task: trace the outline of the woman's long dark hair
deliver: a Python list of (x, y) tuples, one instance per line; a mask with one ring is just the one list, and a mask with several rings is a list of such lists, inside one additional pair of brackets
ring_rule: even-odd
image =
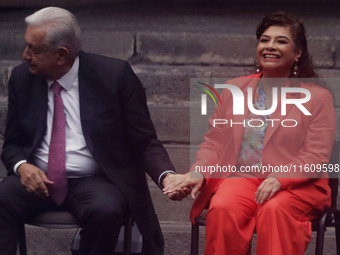
[(278, 26), (289, 27), (293, 40), (295, 44), (296, 50), (301, 50), (302, 53), (297, 64), (298, 68), (297, 75), (293, 76), (293, 71), (292, 69), (290, 77), (299, 78), (319, 78), (318, 74), (315, 72), (311, 57), (308, 51), (306, 33), (304, 25), (294, 16), (281, 11), (277, 11), (264, 17), (258, 26), (256, 32), (257, 39), (259, 40), (262, 34), (271, 26)]

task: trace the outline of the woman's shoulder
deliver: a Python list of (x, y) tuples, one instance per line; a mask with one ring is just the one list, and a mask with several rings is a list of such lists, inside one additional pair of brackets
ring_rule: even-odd
[(248, 75), (244, 76), (241, 76), (228, 80), (229, 83), (229, 81), (231, 82), (244, 81), (248, 79), (258, 79), (260, 78), (262, 73), (257, 73), (255, 74)]
[(323, 80), (316, 79), (314, 80), (305, 80), (307, 81), (301, 80), (300, 83), (300, 87), (308, 90), (313, 96), (322, 97), (327, 97), (332, 96), (332, 93), (328, 87), (329, 86), (322, 81)]
[(226, 85), (227, 84), (231, 85), (236, 86), (243, 90), (243, 89), (247, 87), (251, 87), (256, 86), (261, 76), (261, 73), (257, 73), (259, 74), (254, 74), (246, 76), (243, 76), (232, 79), (226, 81)]

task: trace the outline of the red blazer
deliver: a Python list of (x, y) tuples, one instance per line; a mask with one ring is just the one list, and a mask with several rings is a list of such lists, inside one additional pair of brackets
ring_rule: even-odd
[[(305, 115), (293, 104), (287, 104), (286, 115), (281, 115), (281, 102), (279, 98), (277, 108), (270, 118), (280, 120), (269, 124), (263, 142), (262, 165), (278, 165), (295, 166), (328, 163), (331, 153), (334, 141), (336, 129), (336, 121), (332, 94), (327, 90), (315, 84), (300, 82), (299, 86), (309, 90), (311, 94), (310, 100), (302, 105), (313, 115)], [(196, 166), (204, 166), (227, 165), (236, 166), (237, 161), (243, 137), (244, 127), (240, 125), (219, 125), (213, 126), (213, 119), (231, 119), (235, 122), (241, 122), (248, 117), (249, 110), (247, 104), (247, 88), (252, 87), (253, 97), (261, 74), (256, 74), (250, 76), (238, 78), (227, 82), (229, 84), (236, 85), (243, 91), (245, 100), (244, 115), (233, 115), (233, 102), (231, 93), (228, 89), (224, 89), (221, 94), (222, 105), (218, 105), (209, 122), (210, 127), (204, 138), (204, 142), (200, 146), (194, 163), (190, 171), (195, 171)], [(275, 176), (280, 182), (283, 189), (287, 189), (314, 205), (318, 209), (323, 210), (330, 206), (330, 189), (328, 185), (328, 174), (304, 172), (298, 175), (274, 173), (261, 177)], [(199, 216), (208, 203), (214, 191), (223, 179), (228, 177), (231, 173), (224, 173), (223, 176), (216, 174), (206, 174), (206, 183), (193, 205), (190, 218), (193, 223), (195, 217)], [(285, 119), (295, 119), (299, 124), (294, 127), (283, 127), (280, 122)], [(301, 98), (301, 93), (287, 93), (287, 99)], [(324, 196), (324, 202), (316, 201), (315, 196)], [(288, 82), (286, 86), (292, 86)]]

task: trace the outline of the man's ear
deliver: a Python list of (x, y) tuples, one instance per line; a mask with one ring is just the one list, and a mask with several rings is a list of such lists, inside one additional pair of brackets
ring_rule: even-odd
[(63, 46), (64, 47), (59, 48), (57, 52), (59, 58), (58, 60), (58, 64), (61, 65), (65, 64), (68, 60), (70, 56), (70, 52), (68, 48)]

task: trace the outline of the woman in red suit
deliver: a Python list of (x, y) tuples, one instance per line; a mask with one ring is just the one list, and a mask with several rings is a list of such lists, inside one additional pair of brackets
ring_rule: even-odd
[[(330, 191), (327, 172), (315, 173), (307, 172), (308, 168), (321, 166), (328, 163), (335, 136), (335, 117), (332, 94), (326, 88), (311, 81), (318, 76), (314, 71), (310, 56), (308, 52), (304, 26), (294, 17), (280, 11), (265, 17), (259, 25), (256, 34), (258, 39), (257, 52), (257, 74), (226, 82), (240, 88), (246, 100), (248, 92), (252, 94), (254, 108), (260, 110), (270, 109), (276, 96), (279, 98), (276, 110), (265, 115), (256, 115), (245, 106), (243, 115), (234, 115), (233, 110), (233, 99), (229, 89), (224, 89), (221, 95), (222, 104), (217, 107), (210, 120), (210, 128), (198, 150), (196, 160), (189, 173), (176, 176), (176, 180), (164, 192), (174, 199), (184, 198), (186, 188), (191, 187), (192, 198), (200, 189), (200, 193), (195, 201), (191, 213), (191, 220), (200, 215), (203, 209), (208, 207), (206, 230), (206, 255), (234, 255), (250, 254), (250, 246), (254, 229), (257, 233), (257, 254), (262, 255), (303, 255), (311, 238), (311, 220), (319, 216), (321, 212), (330, 206)], [(236, 170), (221, 174), (198, 173), (197, 168), (216, 166), (234, 166)], [(240, 171), (246, 167), (250, 169), (268, 169), (264, 172), (258, 173)], [(213, 122), (217, 119), (229, 120), (229, 124), (219, 125)], [(283, 95), (291, 103), (286, 106), (279, 101)], [(192, 178), (192, 172), (202, 178)], [(246, 122), (245, 126), (230, 123), (241, 123)], [(270, 171), (270, 167), (276, 167), (277, 171)], [(278, 95), (274, 92), (273, 87), (277, 87)], [(309, 78), (298, 80), (294, 78)], [(298, 100), (305, 103), (298, 104)]]

